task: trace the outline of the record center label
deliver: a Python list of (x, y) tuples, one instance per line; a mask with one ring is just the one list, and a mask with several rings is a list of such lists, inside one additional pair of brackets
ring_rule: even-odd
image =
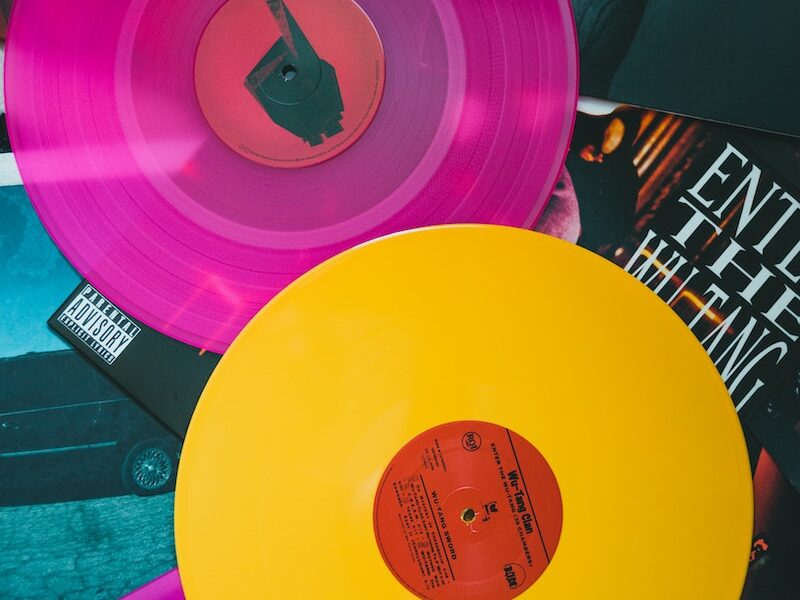
[(510, 430), (490, 423), (474, 421), (459, 421), (435, 427), (414, 438), (398, 452), (383, 475), (376, 494), (374, 509), (375, 534), (382, 556), (392, 572), (403, 585), (419, 597), (435, 600), (449, 600), (465, 596), (507, 599), (516, 597), (533, 584), (549, 565), (559, 540), (563, 516), (560, 492), (555, 476), (543, 456), (527, 440)]
[(349, 0), (227, 0), (207, 24), (197, 47), (194, 75), (197, 99), (207, 123), (221, 141), (245, 158), (270, 167), (295, 168), (311, 166), (333, 158), (354, 144), (368, 128), (378, 110), (384, 89), (386, 67), (383, 47), (372, 21), (356, 2)]

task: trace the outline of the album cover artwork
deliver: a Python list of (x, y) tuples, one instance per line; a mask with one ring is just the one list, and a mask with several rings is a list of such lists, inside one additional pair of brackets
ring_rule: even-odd
[(800, 113), (796, 109), (800, 99), (800, 55), (796, 47), (796, 33), (800, 28), (800, 4), (796, 2), (765, 2), (758, 0), (701, 0), (690, 2), (675, 0), (571, 0), (579, 36), (581, 73), (581, 94), (707, 119), (800, 136)]
[(191, 416), (202, 391), (221, 355), (187, 345), (156, 331), (126, 313), (107, 299), (86, 280), (82, 280), (47, 321), (52, 329), (123, 389), (152, 416), (181, 440), (185, 436)]
[[(770, 455), (765, 451), (759, 451), (752, 460), (754, 467), (754, 536), (748, 572), (741, 600), (796, 600), (800, 588), (800, 571), (796, 568), (800, 561), (800, 496), (781, 473)], [(692, 552), (703, 552), (702, 540), (698, 540)]]
[(0, 187), (0, 408), (0, 598), (7, 600), (107, 599), (119, 597), (175, 565), (172, 516), (175, 475), (180, 446), (178, 440), (145, 413), (113, 383), (47, 327), (46, 320), (81, 279), (59, 253), (40, 224), (22, 187)]
[[(800, 439), (796, 385), (800, 331), (800, 229), (800, 145), (791, 138), (703, 122), (664, 113), (622, 107), (607, 115), (595, 116), (579, 113), (571, 147), (561, 182), (536, 229), (571, 240), (611, 260), (648, 286), (683, 319), (705, 348), (725, 381), (742, 422), (752, 428), (795, 486), (800, 485)], [(654, 385), (660, 377), (671, 378), (670, 359), (657, 348), (642, 348), (643, 368), (652, 368)]]

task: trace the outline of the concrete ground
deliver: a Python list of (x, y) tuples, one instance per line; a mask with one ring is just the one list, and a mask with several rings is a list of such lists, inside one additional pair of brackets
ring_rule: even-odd
[(0, 597), (4, 600), (114, 600), (175, 566), (172, 520), (174, 493), (147, 498), (124, 496), (48, 504), (0, 508)]

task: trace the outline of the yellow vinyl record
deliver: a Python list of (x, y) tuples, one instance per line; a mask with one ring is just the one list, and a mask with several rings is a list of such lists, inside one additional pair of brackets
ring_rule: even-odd
[(463, 599), (739, 599), (751, 541), (752, 496), (747, 454), (737, 415), (713, 364), (681, 320), (649, 290), (613, 264), (570, 244), (523, 230), (492, 226), (452, 226), (411, 231), (370, 242), (333, 258), (291, 284), (252, 320), (227, 351), (201, 397), (185, 440), (177, 482), (175, 528), (179, 570), (188, 600), (231, 598)]

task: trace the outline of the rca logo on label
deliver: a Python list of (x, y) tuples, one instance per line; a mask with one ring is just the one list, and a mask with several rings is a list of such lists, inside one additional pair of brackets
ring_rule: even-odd
[(476, 451), (480, 448), (481, 444), (481, 438), (478, 433), (473, 431), (469, 431), (462, 436), (462, 447), (466, 450), (470, 452)]
[(510, 589), (515, 589), (524, 583), (525, 577), (525, 571), (521, 566), (515, 563), (510, 563), (503, 566), (506, 581)]
[(90, 285), (86, 285), (84, 289), (71, 301), (58, 317), (58, 321), (89, 347), (109, 365), (117, 359), (141, 330), (138, 325)]

